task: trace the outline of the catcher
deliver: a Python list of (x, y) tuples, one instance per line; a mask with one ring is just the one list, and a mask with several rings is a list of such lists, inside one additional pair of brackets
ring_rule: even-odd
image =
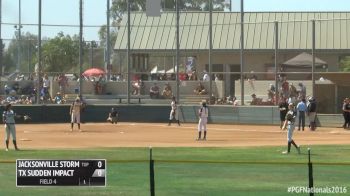
[(107, 117), (107, 121), (113, 124), (115, 123), (116, 125), (118, 121), (118, 113), (116, 109), (117, 108), (112, 108), (110, 113), (109, 114), (108, 119)]
[(177, 121), (178, 125), (179, 126), (180, 126), (180, 122), (178, 117), (177, 104), (175, 96), (172, 97), (171, 108), (169, 120), (168, 126), (170, 126), (174, 118)]

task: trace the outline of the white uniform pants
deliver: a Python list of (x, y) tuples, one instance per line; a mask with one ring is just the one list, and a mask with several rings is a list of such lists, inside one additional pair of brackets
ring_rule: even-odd
[(72, 113), (71, 116), (71, 123), (77, 122), (75, 123), (80, 123), (80, 113)]
[(198, 126), (198, 130), (199, 132), (203, 130), (206, 131), (207, 129), (206, 125), (207, 127), (207, 118), (200, 118), (199, 121)]
[[(170, 111), (169, 120), (173, 120), (173, 118), (175, 118), (175, 120), (176, 120), (180, 119), (178, 117), (178, 111), (176, 110), (172, 110)], [(173, 112), (175, 112), (175, 114), (173, 117), (173, 114), (172, 116)]]
[(293, 139), (293, 134), (295, 127), (295, 125), (293, 124), (289, 124), (288, 122), (287, 131), (287, 138), (288, 142), (291, 142)]
[(5, 124), (5, 128), (6, 134), (5, 140), (9, 140), (10, 139), (10, 135), (11, 135), (13, 140), (16, 140), (16, 133), (15, 124)]

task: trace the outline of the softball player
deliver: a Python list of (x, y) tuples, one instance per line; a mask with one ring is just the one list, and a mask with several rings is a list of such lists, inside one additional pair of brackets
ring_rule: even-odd
[(78, 128), (80, 132), (81, 131), (80, 126), (80, 115), (82, 107), (82, 104), (79, 97), (77, 97), (75, 101), (71, 104), (70, 110), (71, 120), (71, 131), (73, 131), (73, 127), (75, 122), (78, 124)]
[(107, 117), (107, 121), (113, 124), (115, 123), (116, 125), (118, 121), (118, 112), (116, 108), (112, 108), (110, 113), (109, 114), (108, 119)]
[(6, 151), (8, 151), (8, 147), (9, 143), (10, 135), (11, 134), (13, 141), (13, 145), (14, 143), (15, 150), (19, 150), (17, 146), (16, 140), (16, 136), (15, 119), (16, 115), (12, 109), (10, 108), (12, 108), (11, 104), (9, 104), (5, 106), (5, 110), (3, 113), (3, 122), (5, 127), (6, 133), (6, 137), (5, 141), (6, 145)]
[(288, 111), (286, 115), (284, 124), (282, 128), (283, 129), (287, 128), (288, 131), (287, 132), (288, 148), (287, 151), (284, 151), (283, 154), (288, 154), (290, 153), (291, 143), (296, 148), (299, 154), (300, 154), (300, 146), (297, 146), (293, 139), (293, 132), (295, 128), (295, 124), (294, 126), (296, 116), (294, 111), (294, 107), (292, 103), (291, 102), (288, 106), (289, 111)]
[(180, 123), (178, 115), (177, 104), (176, 99), (173, 95), (171, 105), (171, 109), (170, 113), (168, 126), (170, 126), (172, 121), (173, 121), (174, 118), (177, 122), (180, 127)]
[(196, 140), (201, 140), (201, 136), (202, 130), (204, 131), (204, 135), (203, 140), (206, 140), (207, 124), (208, 112), (208, 108), (205, 101), (202, 101), (201, 105), (203, 106), (200, 108), (198, 113), (199, 115), (198, 132), (199, 132), (198, 139)]

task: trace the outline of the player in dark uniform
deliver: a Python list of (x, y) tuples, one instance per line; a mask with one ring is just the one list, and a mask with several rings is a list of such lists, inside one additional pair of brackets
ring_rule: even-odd
[(280, 119), (280, 128), (282, 129), (283, 124), (285, 120), (285, 117), (287, 113), (288, 109), (288, 104), (285, 98), (282, 98), (280, 104), (279, 103)]
[(309, 126), (311, 131), (315, 131), (316, 129), (316, 114), (317, 106), (316, 101), (314, 97), (310, 97), (307, 105), (309, 121), (310, 122)]
[(112, 108), (110, 113), (109, 114), (108, 119), (107, 117), (107, 121), (113, 124), (117, 124), (118, 120), (118, 112), (116, 108)]
[(349, 128), (350, 124), (350, 102), (349, 98), (345, 98), (343, 104), (342, 108), (343, 112), (344, 121), (343, 128), (345, 129)]
[(8, 151), (8, 150), (10, 135), (12, 136), (13, 142), (15, 149), (15, 150), (19, 150), (17, 146), (16, 139), (16, 134), (15, 119), (16, 115), (12, 109), (10, 108), (12, 108), (11, 104), (7, 104), (5, 107), (5, 111), (3, 113), (3, 122), (5, 125), (6, 137), (5, 139), (6, 149), (4, 150)]
[(300, 146), (297, 146), (293, 139), (293, 134), (295, 127), (294, 123), (295, 123), (296, 114), (294, 110), (294, 106), (291, 102), (288, 106), (288, 110), (289, 109), (286, 115), (284, 124), (282, 128), (282, 129), (286, 129), (287, 127), (287, 134), (288, 146), (287, 151), (284, 151), (283, 154), (288, 154), (290, 153), (291, 143), (296, 148), (299, 154), (300, 154)]

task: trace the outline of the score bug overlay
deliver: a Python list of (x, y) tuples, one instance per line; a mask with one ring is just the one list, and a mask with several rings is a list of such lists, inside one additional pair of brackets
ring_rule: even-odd
[(106, 186), (106, 159), (77, 160), (45, 160), (37, 159), (39, 160), (27, 159), (16, 159), (16, 185), (20, 187), (33, 186)]

